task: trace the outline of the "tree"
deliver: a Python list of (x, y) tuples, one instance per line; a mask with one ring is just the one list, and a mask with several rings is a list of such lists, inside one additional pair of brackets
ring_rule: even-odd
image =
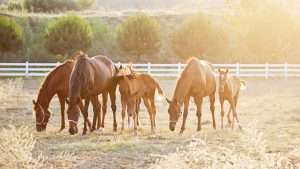
[(77, 50), (82, 50), (84, 51), (91, 47), (93, 35), (91, 28), (88, 22), (81, 18), (76, 16), (67, 16), (61, 18), (54, 22), (50, 24), (47, 27), (45, 31), (45, 44), (44, 44), (47, 50), (53, 54), (69, 54), (74, 51)]
[(125, 54), (137, 56), (139, 57), (143, 55), (150, 55), (158, 53), (160, 49), (161, 36), (160, 27), (156, 20), (144, 14), (141, 13), (134, 16), (129, 17), (118, 26), (117, 31), (117, 42), (120, 48)]
[(10, 18), (0, 16), (0, 52), (16, 52), (22, 49), (24, 45), (24, 37), (23, 32), (21, 28), (13, 19), (8, 19)]
[(226, 45), (228, 41), (228, 37), (224, 26), (220, 24), (215, 22), (209, 16), (200, 13), (185, 20), (183, 22), (177, 29), (173, 32), (171, 40), (172, 46), (174, 50), (174, 53), (180, 57), (184, 58), (188, 58), (194, 56), (208, 56), (212, 57), (223, 53), (225, 49)]

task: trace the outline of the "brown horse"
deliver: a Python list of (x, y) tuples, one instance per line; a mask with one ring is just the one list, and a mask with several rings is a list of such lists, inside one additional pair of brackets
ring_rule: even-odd
[[(69, 133), (74, 134), (78, 131), (77, 126), (79, 115), (79, 106), (81, 99), (85, 99), (84, 114), (84, 125), (83, 134), (86, 134), (87, 129), (86, 125), (87, 119), (89, 102), (92, 101), (94, 108), (94, 113), (93, 124), (92, 129), (96, 129), (95, 128), (96, 119), (101, 122), (100, 111), (100, 104), (98, 99), (98, 95), (102, 93), (105, 97), (109, 93), (112, 105), (111, 106), (113, 111), (114, 121), (113, 127), (115, 132), (117, 131), (116, 114), (116, 97), (115, 92), (117, 84), (116, 80), (114, 78), (117, 72), (117, 68), (116, 68), (111, 60), (105, 56), (97, 56), (90, 58), (87, 57), (87, 55), (82, 55), (78, 57), (70, 77), (69, 90), (69, 100), (65, 101), (69, 104), (67, 112), (69, 123)], [(101, 126), (104, 127), (105, 110), (103, 114)], [(106, 100), (108, 99), (103, 99), (105, 101), (104, 105), (106, 110)]]
[[(59, 131), (62, 131), (65, 127), (65, 118), (64, 114), (65, 106), (65, 99), (67, 98), (69, 90), (69, 83), (70, 75), (75, 63), (73, 60), (69, 60), (58, 66), (50, 72), (42, 83), (40, 87), (37, 99), (37, 101), (33, 100), (33, 105), (34, 105), (33, 109), (35, 114), (36, 120), (36, 129), (37, 131), (41, 131), (45, 130), (51, 114), (49, 110), (48, 110), (50, 102), (56, 93), (59, 99), (61, 110), (61, 127)], [(89, 121), (88, 122), (89, 126), (91, 125)]]
[(178, 120), (182, 113), (181, 111), (183, 103), (184, 105), (183, 121), (180, 133), (182, 133), (185, 129), (186, 117), (187, 119), (190, 96), (194, 97), (195, 103), (197, 107), (197, 112), (196, 114), (198, 118), (198, 124), (197, 131), (201, 131), (201, 117), (202, 113), (201, 109), (204, 96), (209, 96), (210, 100), (210, 109), (212, 114), (213, 122), (213, 126), (215, 130), (216, 124), (214, 114), (214, 105), (215, 99), (216, 83), (214, 75), (214, 70), (213, 65), (209, 62), (203, 60), (199, 60), (193, 57), (188, 62), (177, 82), (175, 90), (173, 97), (171, 101), (167, 99), (169, 106), (168, 111), (170, 119), (169, 127), (171, 131), (175, 131), (175, 126)]
[(127, 113), (129, 117), (133, 116), (134, 122), (134, 129), (136, 135), (137, 133), (139, 107), (142, 97), (150, 117), (151, 131), (154, 135), (156, 128), (155, 119), (156, 113), (155, 98), (155, 94), (156, 88), (159, 95), (163, 97), (163, 92), (158, 82), (155, 78), (148, 74), (142, 73), (133, 73), (133, 74), (122, 76), (118, 76), (122, 78), (118, 81), (119, 86), (119, 90), (121, 95), (122, 111), (122, 130), (124, 130), (124, 121), (126, 108), (127, 106)]
[(232, 112), (233, 121), (232, 122), (232, 130), (234, 126), (234, 117), (237, 120), (239, 128), (242, 130), (242, 128), (239, 123), (236, 110), (237, 103), (241, 88), (243, 88), (245, 87), (245, 83), (242, 79), (241, 81), (237, 76), (229, 76), (228, 78), (228, 69), (225, 70), (227, 71), (223, 71), (219, 69), (218, 68), (219, 76), (219, 96), (221, 107), (221, 127), (223, 130), (223, 118), (225, 113), (224, 110), (224, 102), (226, 99), (230, 103), (230, 107), (229, 111), (227, 115), (229, 125), (230, 124), (231, 124), (230, 116), (230, 112)]

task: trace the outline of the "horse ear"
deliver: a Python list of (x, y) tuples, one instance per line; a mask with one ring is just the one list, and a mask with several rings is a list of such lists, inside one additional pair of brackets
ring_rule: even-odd
[(119, 69), (122, 69), (122, 65), (121, 66), (120, 64)]
[(166, 99), (166, 100), (170, 105), (171, 101), (167, 98)]
[(66, 100), (65, 100), (68, 105), (70, 104), (70, 101), (67, 97)]
[(32, 100), (33, 104), (36, 105), (38, 103), (34, 100)]
[(228, 73), (229, 69), (227, 67), (226, 71), (226, 75)]
[(218, 71), (221, 75), (221, 70), (222, 69), (218, 68)]

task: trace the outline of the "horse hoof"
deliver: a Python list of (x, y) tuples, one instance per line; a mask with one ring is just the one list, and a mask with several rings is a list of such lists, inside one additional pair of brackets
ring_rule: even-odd
[(181, 130), (179, 134), (183, 134), (183, 130)]
[(117, 131), (113, 131), (113, 135), (117, 135), (118, 134)]
[(100, 127), (99, 129), (99, 133), (102, 134), (104, 134), (104, 128)]

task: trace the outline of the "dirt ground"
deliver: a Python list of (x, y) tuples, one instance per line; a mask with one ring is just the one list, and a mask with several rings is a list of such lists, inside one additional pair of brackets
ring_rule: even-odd
[[(97, 131), (86, 135), (81, 135), (82, 129), (82, 117), (80, 117), (79, 134), (70, 137), (67, 128), (59, 134), (60, 124), (60, 109), (57, 97), (51, 102), (50, 109), (52, 113), (46, 132), (39, 133), (35, 131), (35, 121), (32, 114), (32, 99), (36, 99), (37, 91), (42, 79), (38, 78), (25, 80), (20, 97), (15, 102), (7, 103), (1, 103), (0, 112), (0, 126), (1, 128), (11, 124), (18, 126), (29, 126), (37, 141), (34, 149), (34, 153), (42, 153), (48, 156), (53, 156), (65, 152), (74, 153), (74, 160), (70, 162), (63, 162), (52, 164), (56, 168), (147, 168), (159, 158), (157, 155), (164, 155), (174, 152), (188, 144), (192, 135), (198, 135), (207, 141), (209, 146), (217, 148), (217, 144), (221, 143), (226, 146), (230, 146), (231, 143), (238, 143), (239, 141), (237, 137), (240, 132), (236, 127), (232, 132), (228, 127), (221, 131), (220, 124), (220, 106), (217, 94), (216, 103), (216, 115), (217, 129), (213, 130), (211, 114), (209, 110), (209, 99), (205, 98), (203, 107), (202, 124), (202, 132), (196, 132), (197, 125), (196, 108), (192, 99), (190, 105), (186, 128), (184, 134), (179, 134), (182, 117), (178, 122), (175, 132), (171, 132), (168, 127), (167, 101), (156, 101), (157, 107), (157, 133), (153, 135), (150, 132), (150, 123), (148, 114), (144, 105), (141, 106), (140, 119), (140, 124), (138, 136), (134, 136), (133, 132), (127, 129), (122, 134), (120, 133), (121, 121), (120, 97), (118, 91), (117, 106), (118, 135), (112, 132), (112, 114), (109, 102), (105, 125), (105, 134), (101, 135)], [(246, 90), (241, 91), (240, 98), (238, 104), (238, 114), (241, 124), (245, 126), (252, 121), (258, 120), (257, 128), (264, 133), (264, 136), (267, 140), (267, 152), (280, 152), (284, 154), (300, 148), (300, 79), (244, 79), (247, 86)], [(166, 97), (171, 98), (173, 91), (175, 87), (176, 79), (167, 79), (158, 79), (165, 93)], [(299, 155), (294, 161), (300, 161)], [(90, 119), (93, 111), (90, 109)], [(225, 109), (228, 110), (228, 102)]]

